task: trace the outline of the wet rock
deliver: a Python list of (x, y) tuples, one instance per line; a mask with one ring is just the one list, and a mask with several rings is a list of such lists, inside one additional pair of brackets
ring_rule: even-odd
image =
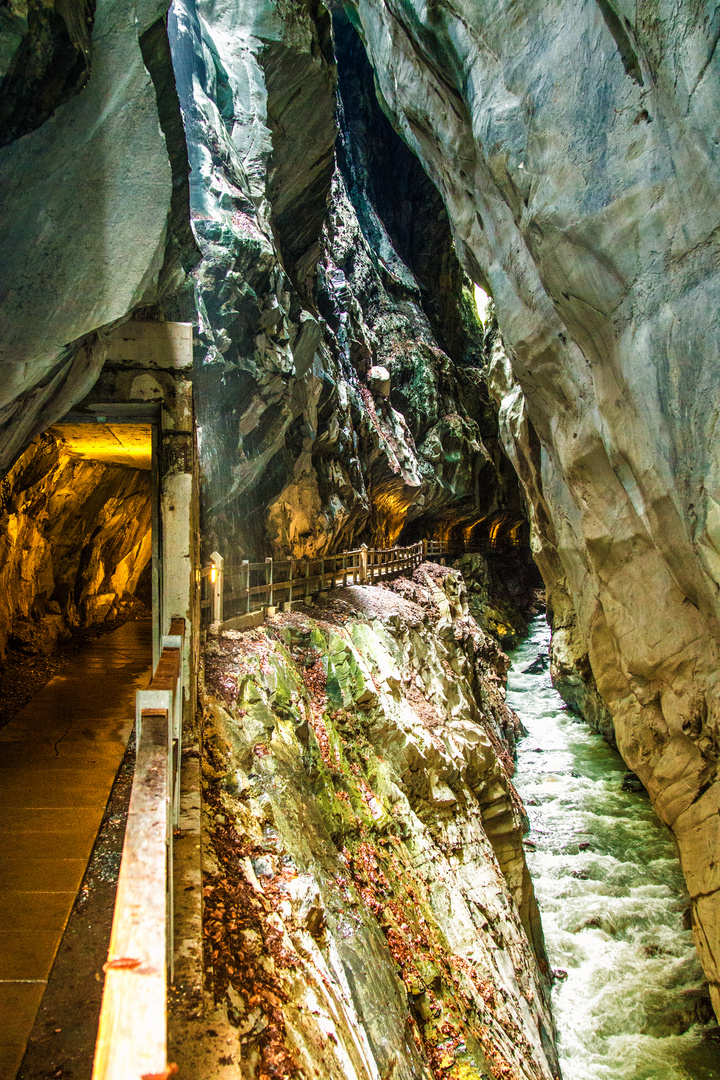
[[(207, 784), (205, 797), (212, 826), (206, 883), (206, 920), (216, 998), (226, 1000), (249, 1053), (266, 1053), (264, 1040), (271, 1031), (274, 1055), (291, 1045), (309, 1072), (361, 1078), (374, 1075), (423, 1076), (439, 1061), (481, 1075), (501, 1066), (537, 1080), (555, 1075), (542, 938), (522, 845), (525, 817), (511, 782), (512, 760), (503, 740), (507, 709), (491, 659), (503, 655), (467, 615), (452, 615), (451, 598), (459, 596), (457, 574), (430, 573), (412, 585), (413, 602), (388, 588), (358, 587), (341, 591), (348, 619), (340, 625), (294, 612), (277, 614), (264, 627), (225, 641), (205, 657), (204, 745), (209, 767), (217, 772), (232, 746), (232, 767), (247, 776), (249, 762), (263, 779), (263, 795)], [(240, 705), (215, 696), (238, 666), (248, 673), (254, 687)], [(259, 737), (270, 701), (277, 720), (274, 730)], [(271, 817), (274, 877), (265, 871)], [(298, 716), (308, 725), (308, 739), (297, 742)], [(438, 1024), (443, 1023), (442, 1058), (437, 1057)], [(248, 869), (238, 874), (238, 853)], [(408, 1004), (414, 1021), (407, 1027)]]
[(523, 669), (523, 673), (538, 674), (548, 669), (550, 663), (549, 658), (546, 654), (538, 654), (537, 658), (530, 665)]
[[(173, 180), (183, 180), (170, 161), (166, 136), (160, 124), (156, 90), (148, 68), (164, 81), (173, 82), (167, 46), (162, 73), (143, 52), (141, 40), (154, 23), (164, 19), (167, 4), (151, 0), (134, 18), (120, 0), (103, 0), (95, 5), (36, 5), (3, 81), (2, 135), (7, 142), (0, 151), (4, 259), (0, 268), (1, 330), (4, 347), (0, 383), (0, 471), (5, 473), (37, 432), (44, 430), (89, 392), (105, 360), (101, 340), (87, 335), (126, 317), (139, 304), (151, 304), (183, 279), (182, 258), (191, 266), (194, 252), (186, 214), (176, 233), (173, 211)], [(179, 127), (174, 150), (184, 156), (182, 129), (176, 98), (173, 117)], [(56, 180), (58, 163), (63, 162), (63, 183)], [(2, 38), (9, 28), (3, 15)]]
[(372, 391), (378, 394), (383, 398), (387, 399), (390, 395), (391, 383), (390, 374), (386, 368), (380, 365), (375, 365), (369, 369), (367, 376), (367, 381), (368, 385)]
[[(697, 943), (718, 1011), (720, 1007), (720, 893), (715, 854), (720, 695), (717, 628), (720, 605), (718, 422), (717, 231), (720, 203), (715, 135), (720, 107), (716, 30), (686, 5), (679, 18), (662, 11), (625, 29), (607, 4), (574, 5), (556, 0), (549, 22), (545, 5), (526, 3), (499, 10), (490, 0), (397, 4), (352, 0), (387, 111), (437, 183), (450, 213), (464, 265), (493, 295), (504, 346), (493, 351), (489, 374), (504, 444), (523, 483), (532, 521), (534, 552), (546, 584), (557, 638), (552, 671), (563, 697), (616, 743), (647, 789), (661, 819), (673, 830), (697, 913)], [(687, 276), (686, 258), (699, 268)]]
[[(291, 8), (246, 6), (240, 14), (220, 5), (198, 20), (192, 4), (175, 3), (169, 21), (190, 148), (192, 221), (203, 255), (197, 273), (199, 379), (196, 406), (204, 435), (201, 446), (205, 513), (203, 541), (208, 551), (230, 548), (249, 557), (314, 555), (361, 542), (389, 546), (413, 522), (423, 536), (440, 520), (477, 521), (480, 502), (489, 509), (519, 495), (497, 444), (497, 425), (478, 369), (485, 337), (453, 248), (448, 218), (430, 182), (383, 115), (375, 96), (371, 68), (338, 23), (338, 47), (347, 66), (340, 87), (344, 107), (336, 110), (337, 73), (326, 9), (303, 2)], [(343, 124), (335, 163), (336, 115)]]
[(645, 793), (645, 788), (639, 777), (634, 772), (627, 772), (624, 777), (621, 784), (621, 790), (634, 793)]

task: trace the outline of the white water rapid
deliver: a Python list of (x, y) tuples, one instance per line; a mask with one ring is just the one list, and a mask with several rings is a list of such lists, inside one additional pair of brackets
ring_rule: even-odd
[(720, 1076), (720, 1045), (712, 1036), (719, 1031), (714, 1021), (709, 1024), (701, 970), (694, 950), (691, 932), (682, 925), (688, 899), (671, 836), (656, 816), (646, 794), (622, 791), (625, 763), (586, 724), (569, 713), (552, 687), (548, 671), (525, 672), (539, 655), (547, 657), (550, 632), (543, 616), (534, 621), (529, 636), (511, 655), (513, 663), (508, 680), (508, 700), (530, 733), (520, 741), (516, 785), (529, 813), (528, 861), (539, 903), (551, 967), (567, 971), (567, 979), (554, 982), (553, 1001), (564, 1080), (718, 1080)]

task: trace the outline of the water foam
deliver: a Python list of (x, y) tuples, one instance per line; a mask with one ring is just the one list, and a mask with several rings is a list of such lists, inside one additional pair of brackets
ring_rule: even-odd
[(706, 1019), (706, 994), (690, 931), (683, 928), (683, 913), (689, 903), (672, 838), (655, 814), (646, 795), (621, 791), (625, 763), (590, 728), (567, 711), (545, 672), (524, 672), (539, 654), (547, 654), (550, 632), (543, 617), (536, 620), (527, 639), (514, 652), (508, 682), (508, 703), (517, 711), (530, 734), (520, 741), (516, 785), (526, 805), (532, 828), (528, 837), (536, 849), (526, 852), (541, 912), (551, 967), (565, 969), (568, 979), (554, 983), (553, 1001), (564, 1080), (720, 1080), (720, 1045), (709, 1038), (718, 1028)]

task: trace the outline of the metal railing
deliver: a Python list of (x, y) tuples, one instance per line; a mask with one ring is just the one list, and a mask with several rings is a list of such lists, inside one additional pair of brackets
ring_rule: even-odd
[(315, 595), (325, 593), (334, 588), (357, 584), (370, 584), (410, 572), (427, 559), (441, 559), (453, 552), (441, 542), (424, 540), (412, 545), (382, 549), (365, 546), (331, 555), (282, 560), (267, 558), (262, 562), (229, 563), (217, 552), (212, 553), (209, 564), (201, 571), (201, 608), (204, 624), (221, 623), (232, 618), (254, 615), (264, 611), (273, 614), (279, 605), (291, 607), (294, 602), (304, 601)]
[(185, 619), (174, 619), (169, 634), (162, 638), (162, 652), (149, 688), (136, 694), (136, 762), (114, 912), (92, 1078), (96, 1080), (134, 1080), (147, 1075), (167, 1076), (167, 982), (173, 980), (173, 829), (178, 824), (179, 809), (183, 695), (186, 678), (183, 657)]

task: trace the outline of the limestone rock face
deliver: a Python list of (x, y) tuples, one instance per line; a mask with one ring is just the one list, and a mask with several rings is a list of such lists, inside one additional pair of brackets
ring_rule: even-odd
[(258, 630), (223, 634), (207, 648), (203, 762), (208, 810), (205, 879), (205, 912), (215, 1001), (224, 1005), (238, 1036), (238, 1076), (258, 1076), (273, 1060), (304, 1077), (379, 1078), (512, 1076), (538, 1080), (558, 1076), (545, 980), (547, 966), (535, 901), (521, 846), (525, 815), (512, 785), (511, 743), (514, 719), (504, 703), (504, 656), (467, 613), (466, 586), (457, 571), (428, 564), (390, 588), (359, 586), (335, 591), (326, 605), (274, 617)]
[[(497, 439), (497, 425), (482, 377), (484, 335), (452, 249), (448, 220), (437, 193), (417, 212), (414, 239), (402, 257), (396, 249), (416, 184), (434, 189), (380, 111), (372, 89), (372, 74), (354, 30), (342, 74), (341, 146), (334, 161), (338, 80), (327, 15), (319, 5), (177, 4), (169, 24), (175, 70), (192, 159), (191, 196), (193, 227), (204, 257), (195, 274), (195, 306), (199, 314), (195, 380), (203, 475), (204, 539), (208, 550), (231, 552), (234, 559), (275, 554), (311, 555), (361, 542), (392, 543), (409, 523), (426, 532), (440, 521), (471, 521), (520, 498)], [(373, 159), (380, 124), (403, 164), (384, 187)]]
[(435, 3), (353, 0), (385, 107), (442, 192), (465, 267), (493, 294), (509, 361), (494, 377), (504, 437), (533, 508), (538, 561), (551, 591), (577, 618), (564, 657), (588, 655), (596, 687), (612, 715), (618, 746), (677, 838), (693, 901), (695, 933), (717, 1007), (720, 1003), (720, 922), (713, 856), (717, 846), (718, 674), (718, 606), (720, 602), (720, 469), (718, 456), (719, 140), (718, 16), (686, 4), (678, 14), (660, 3), (646, 7), (604, 2), (503, 5), (477, 0)]
[(50, 653), (59, 637), (76, 627), (82, 627), (112, 619), (134, 595), (151, 558), (151, 510), (149, 472), (83, 460), (69, 455), (52, 435), (37, 438), (3, 481), (0, 520), (0, 656), (4, 656), (8, 644), (23, 651)]

